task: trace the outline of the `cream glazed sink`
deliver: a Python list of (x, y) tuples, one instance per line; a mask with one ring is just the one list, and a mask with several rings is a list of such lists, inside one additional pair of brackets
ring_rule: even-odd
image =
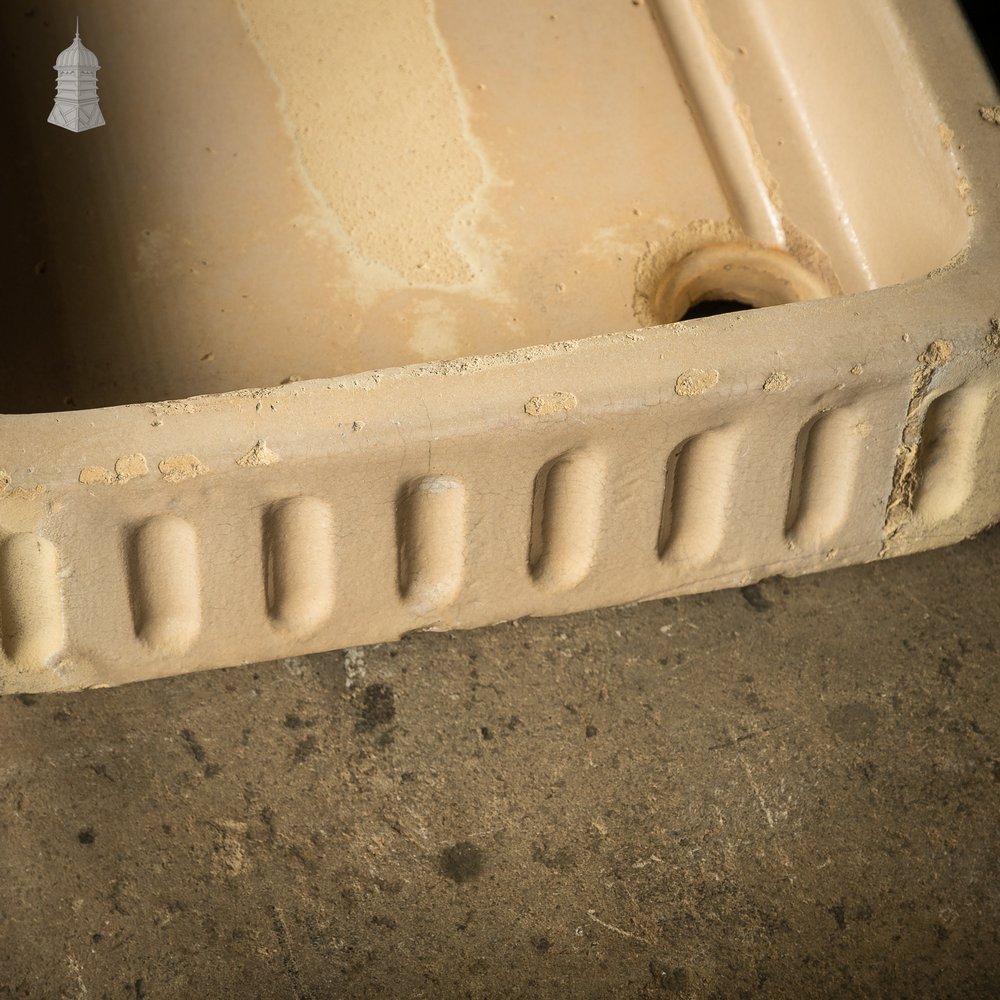
[[(959, 13), (949, 2), (872, 0), (664, 0), (487, 4), (474, 0), (233, 0), (165, 5), (53, 0), (43, 16), (0, 9), (12, 113), (0, 183), (12, 235), (1, 249), (7, 314), (0, 426), (0, 682), (6, 692), (81, 688), (386, 640), (415, 629), (450, 629), (728, 586), (950, 544), (1000, 519), (1000, 421), (995, 403), (1000, 358), (1000, 100)], [(98, 86), (106, 127), (78, 134), (48, 126), (55, 55), (70, 42), (77, 13), (84, 42), (101, 58)]]

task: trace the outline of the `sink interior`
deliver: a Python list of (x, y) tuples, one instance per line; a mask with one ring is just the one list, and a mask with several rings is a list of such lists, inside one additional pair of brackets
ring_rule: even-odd
[[(958, 167), (952, 132), (940, 117), (895, 7), (884, 0), (798, 0), (617, 0), (613, 3), (453, 0), (217, 0), (143, 5), (126, 0), (52, 0), (43, 10), (9, 2), (0, 11), (9, 117), (0, 184), (9, 234), (0, 251), (0, 272), (6, 309), (0, 411), (37, 412), (174, 398), (502, 350), (663, 323), (718, 307), (766, 306), (896, 284), (944, 264), (968, 242), (972, 197)], [(49, 124), (57, 54), (70, 44), (77, 14), (83, 41), (100, 58), (99, 90), (106, 126), (77, 134)]]

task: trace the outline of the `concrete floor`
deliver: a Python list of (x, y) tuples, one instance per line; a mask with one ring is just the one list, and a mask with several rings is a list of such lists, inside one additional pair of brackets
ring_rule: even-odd
[(472, 633), (415, 635), (395, 644), (72, 695), (0, 698), (0, 997), (57, 998), (596, 997), (983, 997), (1000, 995), (1000, 655), (1000, 530), (963, 545), (906, 559), (736, 590), (548, 620), (526, 620)]

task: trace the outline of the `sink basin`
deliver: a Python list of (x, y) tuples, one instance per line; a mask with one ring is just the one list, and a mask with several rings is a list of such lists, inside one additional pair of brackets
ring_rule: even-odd
[[(385, 640), (417, 628), (449, 629), (740, 584), (952, 543), (1000, 518), (997, 390), (1000, 139), (995, 88), (958, 11), (950, 3), (804, 0), (625, 0), (605, 4), (399, 0), (240, 0), (168, 5), (52, 1), (42, 12), (0, 10), (10, 117), (0, 182), (10, 235), (0, 252), (7, 320), (0, 388), (0, 683), (5, 691), (70, 689)], [(77, 14), (84, 43), (99, 57), (98, 92), (106, 126), (78, 133), (49, 125), (56, 55), (70, 43)]]

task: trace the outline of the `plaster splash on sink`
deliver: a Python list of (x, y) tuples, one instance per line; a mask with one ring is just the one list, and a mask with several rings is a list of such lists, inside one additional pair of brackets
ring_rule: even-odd
[(410, 286), (468, 291), (495, 298), (495, 248), (477, 232), (488, 192), (499, 183), (470, 124), (470, 114), (436, 22), (432, 0), (335, 0), (319, 6), (309, 0), (235, 0), (245, 28), (278, 92), (278, 105), (294, 147), (298, 169), (318, 211), (304, 222), (318, 237), (334, 237), (351, 257), (380, 273), (382, 290)]

